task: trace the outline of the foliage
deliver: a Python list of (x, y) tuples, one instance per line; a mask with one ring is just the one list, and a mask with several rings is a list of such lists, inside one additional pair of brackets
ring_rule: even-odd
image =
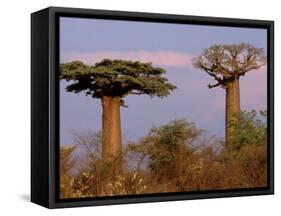
[(138, 61), (115, 60), (105, 59), (93, 65), (86, 65), (80, 61), (75, 61), (63, 64), (60, 65), (60, 79), (64, 79), (68, 81), (74, 81), (66, 87), (67, 91), (77, 93), (83, 91), (87, 94), (95, 98), (100, 98), (103, 96), (107, 96), (116, 97), (114, 96), (124, 97), (130, 94), (146, 94), (152, 96), (164, 97), (170, 94), (170, 92), (177, 87), (170, 83), (163, 75), (167, 72), (163, 68), (157, 67), (153, 67), (151, 63), (142, 63)]
[(188, 149), (187, 145), (193, 143), (191, 142), (201, 134), (201, 130), (197, 129), (194, 123), (190, 123), (183, 119), (179, 119), (171, 122), (165, 125), (158, 127), (153, 127), (149, 132), (148, 136), (141, 140), (139, 144), (129, 145), (129, 149), (132, 151), (144, 154), (149, 158), (150, 162), (149, 166), (151, 169), (155, 177), (159, 180), (165, 176), (166, 177), (172, 179), (177, 174), (175, 170), (172, 174), (171, 168), (176, 169), (179, 165), (181, 158), (179, 158), (180, 153), (187, 155), (190, 154), (191, 149)]
[[(77, 142), (76, 147), (72, 149), (61, 148), (61, 167), (66, 167), (61, 169), (61, 180), (60, 184), (61, 190), (61, 197), (66, 198), (75, 198), (120, 195), (135, 194), (146, 194), (168, 192), (197, 191), (229, 189), (266, 187), (267, 183), (267, 146), (266, 123), (260, 119), (266, 117), (266, 112), (261, 112), (261, 117), (254, 111), (249, 112), (243, 111), (239, 116), (239, 125), (236, 121), (235, 132), (235, 136), (232, 141), (235, 148), (224, 146), (222, 141), (211, 137), (203, 139), (203, 130), (197, 128), (195, 124), (184, 119), (175, 120), (161, 126), (152, 128), (146, 136), (134, 143), (129, 143), (123, 152), (122, 157), (125, 163), (123, 173), (117, 175), (107, 172), (109, 166), (114, 166), (114, 161), (110, 164), (105, 164), (100, 158), (99, 146), (101, 145), (100, 141), (96, 142), (100, 138), (100, 133), (94, 133), (76, 134), (79, 138), (75, 139)], [(86, 152), (97, 151), (94, 157), (87, 153), (80, 156), (84, 158), (83, 163), (79, 163), (73, 156), (74, 151), (78, 151), (80, 147)], [(72, 170), (74, 166), (79, 171), (75, 173)]]
[(242, 146), (247, 145), (265, 145), (267, 141), (267, 136), (266, 115), (267, 115), (266, 111), (260, 111), (260, 115), (262, 119), (258, 118), (258, 113), (254, 110), (248, 112), (246, 111), (242, 111), (239, 113), (235, 113), (233, 119), (231, 123), (233, 130), (232, 136), (230, 138), (228, 146), (230, 148), (233, 150), (239, 150)]

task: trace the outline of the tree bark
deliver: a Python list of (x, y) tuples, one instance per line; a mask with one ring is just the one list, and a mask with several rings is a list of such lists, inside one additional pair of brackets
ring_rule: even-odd
[(234, 115), (235, 113), (239, 113), (240, 111), (240, 95), (239, 82), (239, 78), (235, 78), (234, 80), (226, 83), (226, 111), (225, 116), (226, 114), (225, 121), (225, 133), (226, 145), (229, 141), (231, 136), (232, 136), (233, 128), (231, 125), (231, 123), (235, 120)]
[(102, 116), (102, 158), (104, 162), (111, 166), (110, 170), (112, 173), (110, 174), (116, 175), (120, 174), (122, 170), (122, 159), (121, 155), (122, 151), (121, 136), (121, 132), (120, 109), (120, 97), (103, 96), (101, 99), (103, 111)]

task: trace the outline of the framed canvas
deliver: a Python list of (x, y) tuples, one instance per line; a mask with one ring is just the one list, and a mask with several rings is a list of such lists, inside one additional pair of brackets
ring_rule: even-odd
[(31, 132), (31, 201), (49, 208), (53, 208), (179, 200), (274, 194), (273, 116), (274, 22), (268, 21), (129, 12), (51, 7), (31, 14), (31, 88)]

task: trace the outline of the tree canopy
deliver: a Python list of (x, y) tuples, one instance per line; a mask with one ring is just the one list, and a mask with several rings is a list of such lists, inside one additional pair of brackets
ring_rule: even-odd
[[(203, 130), (197, 128), (194, 122), (189, 122), (185, 119), (177, 119), (166, 124), (158, 127), (151, 128), (149, 134), (145, 138), (140, 140), (138, 144), (129, 144), (127, 148), (131, 151), (140, 153), (149, 156), (150, 162), (150, 167), (159, 171), (160, 167), (162, 169), (166, 167), (166, 165), (176, 160), (177, 155), (184, 152), (188, 152), (189, 146), (193, 144), (191, 143), (195, 140), (202, 134)], [(171, 171), (167, 170), (169, 172)]]
[(177, 87), (168, 82), (167, 78), (162, 76), (166, 72), (163, 68), (157, 67), (153, 67), (151, 63), (144, 63), (137, 61), (117, 60), (105, 59), (93, 65), (87, 65), (80, 61), (74, 61), (60, 65), (60, 79), (64, 79), (67, 81), (75, 81), (68, 85), (66, 89), (67, 91), (77, 93), (83, 91), (88, 95), (94, 98), (102, 98), (102, 96), (107, 96), (116, 97), (114, 96), (124, 97), (130, 94), (138, 94), (136, 95), (146, 94), (152, 96), (164, 97), (170, 94), (170, 92)]
[(227, 82), (244, 75), (251, 70), (257, 69), (266, 64), (266, 58), (264, 54), (264, 50), (261, 48), (257, 48), (250, 44), (244, 43), (239, 44), (225, 45), (214, 45), (204, 50), (201, 55), (194, 59), (193, 64), (195, 67), (200, 69), (204, 71), (215, 79), (217, 83), (213, 85), (208, 85), (209, 88), (220, 86), (224, 86)]

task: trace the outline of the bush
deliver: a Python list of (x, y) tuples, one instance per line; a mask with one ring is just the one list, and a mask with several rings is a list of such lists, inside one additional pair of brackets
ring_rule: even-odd
[(239, 150), (242, 146), (249, 145), (265, 145), (267, 142), (267, 134), (266, 117), (267, 113), (265, 111), (261, 111), (260, 114), (260, 118), (255, 110), (249, 111), (251, 112), (244, 111), (235, 114), (234, 119), (231, 124), (233, 128), (233, 132), (229, 142), (228, 147), (232, 150)]
[[(265, 120), (260, 119), (266, 117), (266, 112), (261, 112), (259, 116), (255, 111), (248, 112), (243, 111), (236, 117), (240, 120), (233, 124), (234, 131), (230, 141), (226, 146), (221, 140), (210, 137), (204, 141), (202, 137), (204, 131), (197, 128), (195, 124), (184, 119), (175, 120), (161, 126), (151, 128), (147, 136), (134, 143), (128, 143), (121, 156), (109, 163), (104, 163), (101, 158), (101, 144), (100, 133), (76, 134), (76, 146), (70, 147), (61, 147), (60, 168), (60, 189), (62, 198), (72, 198), (151, 193), (174, 192), (212, 190), (265, 187), (267, 183), (267, 130)], [(123, 173), (116, 175), (109, 171), (119, 160), (123, 160)], [(74, 153), (78, 148), (83, 160), (74, 159)]]

